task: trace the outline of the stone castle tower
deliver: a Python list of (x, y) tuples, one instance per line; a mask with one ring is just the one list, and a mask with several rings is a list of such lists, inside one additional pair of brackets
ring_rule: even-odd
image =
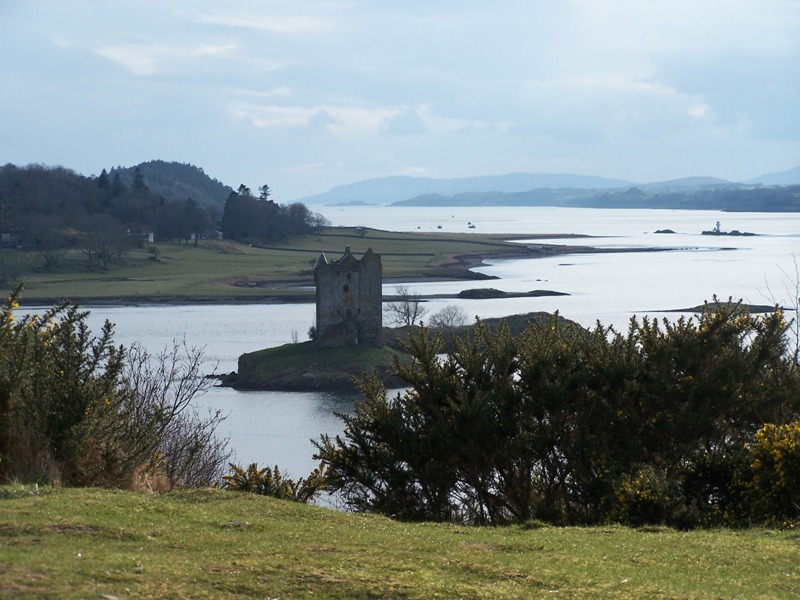
[(320, 254), (314, 268), (314, 277), (316, 289), (316, 327), (318, 344), (325, 346), (340, 346), (358, 344), (370, 344), (378, 347), (382, 346), (382, 267), (380, 255), (374, 253), (370, 246), (359, 261), (347, 246), (341, 259), (328, 261), (324, 253)]

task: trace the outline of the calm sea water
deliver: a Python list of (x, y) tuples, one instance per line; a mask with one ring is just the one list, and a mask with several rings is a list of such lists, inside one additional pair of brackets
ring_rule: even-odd
[[(661, 311), (691, 307), (717, 296), (761, 304), (790, 303), (794, 296), (795, 256), (800, 250), (800, 214), (726, 213), (707, 211), (611, 210), (544, 208), (409, 208), (370, 206), (366, 207), (323, 207), (320, 211), (337, 226), (357, 225), (396, 231), (452, 231), (522, 234), (584, 234), (598, 237), (584, 242), (590, 246), (614, 248), (660, 248), (661, 252), (567, 255), (538, 259), (490, 261), (478, 270), (501, 278), (490, 282), (429, 282), (409, 285), (411, 291), (422, 293), (456, 293), (463, 289), (490, 286), (507, 291), (554, 290), (571, 294), (567, 296), (481, 301), (434, 300), (427, 304), (431, 313), (448, 304), (459, 304), (469, 315), (487, 318), (540, 310), (556, 311), (589, 327), (597, 320), (623, 329), (632, 315), (675, 316)], [(315, 317), (313, 304), (254, 305), (91, 307), (90, 325), (97, 331), (106, 319), (116, 324), (116, 341), (125, 345), (137, 342), (155, 352), (183, 337), (190, 346), (204, 347), (207, 371), (228, 372), (235, 369), (239, 354), (304, 339)], [(341, 432), (341, 422), (333, 413), (350, 411), (352, 405), (350, 396), (310, 393), (242, 392), (216, 387), (197, 401), (201, 410), (221, 408), (229, 415), (222, 428), (241, 464), (279, 465), (294, 477), (305, 476), (314, 468), (312, 438)], [(758, 237), (702, 237), (701, 231), (713, 228), (718, 220), (723, 230), (753, 231)], [(572, 244), (575, 240), (557, 239), (546, 242)], [(655, 234), (661, 229), (672, 229), (676, 234)], [(385, 293), (393, 293), (394, 285), (386, 284)], [(352, 248), (357, 254), (367, 248)]]

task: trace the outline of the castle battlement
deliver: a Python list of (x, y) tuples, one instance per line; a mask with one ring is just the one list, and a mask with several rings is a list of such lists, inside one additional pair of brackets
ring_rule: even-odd
[(319, 255), (314, 268), (314, 277), (316, 289), (316, 327), (318, 344), (326, 346), (339, 346), (359, 344), (382, 345), (382, 269), (381, 258), (369, 247), (360, 260), (355, 257), (348, 246), (338, 260), (329, 261), (323, 252)]

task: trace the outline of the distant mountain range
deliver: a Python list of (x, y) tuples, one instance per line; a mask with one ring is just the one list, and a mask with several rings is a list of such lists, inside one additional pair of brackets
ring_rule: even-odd
[(517, 205), (607, 207), (675, 208), (693, 209), (800, 211), (800, 167), (783, 172), (766, 174), (746, 182), (736, 182), (710, 177), (690, 177), (660, 182), (640, 183), (624, 180), (569, 174), (535, 174), (527, 173), (448, 179), (394, 176), (365, 180), (336, 187), (324, 193), (299, 199), (306, 204), (392, 204), (414, 206)]
[[(468, 206), (472, 205), (609, 207), (707, 209), (749, 211), (800, 211), (800, 166), (785, 171), (765, 174), (745, 182), (736, 182), (710, 177), (690, 177), (659, 182), (643, 183), (585, 175), (520, 173), (447, 179), (395, 176), (364, 180), (336, 187), (327, 192), (295, 200), (310, 206), (345, 204), (393, 204), (413, 206)], [(131, 167), (114, 167), (108, 173), (110, 180), (118, 176), (124, 185), (131, 187), (138, 170), (150, 192), (168, 200), (182, 201), (190, 198), (203, 207), (213, 207), (220, 213), (233, 188), (207, 175), (202, 168), (184, 163), (153, 160)]]
[(364, 180), (336, 187), (327, 192), (303, 198), (298, 201), (308, 204), (374, 203), (385, 204), (409, 199), (428, 194), (450, 195), (475, 192), (481, 193), (492, 192), (522, 192), (534, 189), (550, 188), (609, 189), (635, 185), (630, 181), (592, 176), (565, 174), (546, 174), (512, 173), (504, 175), (478, 176), (465, 178), (443, 179), (403, 176), (393, 176)]
[(769, 185), (795, 185), (800, 184), (800, 166), (780, 172), (765, 174), (755, 179), (747, 181), (744, 183)]

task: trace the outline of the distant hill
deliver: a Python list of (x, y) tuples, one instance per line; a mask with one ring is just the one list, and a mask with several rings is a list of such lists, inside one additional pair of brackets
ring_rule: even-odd
[(131, 187), (134, 177), (135, 169), (139, 168), (144, 178), (145, 184), (151, 193), (169, 200), (185, 200), (190, 198), (196, 201), (200, 206), (207, 207), (213, 206), (222, 209), (228, 196), (234, 190), (216, 179), (209, 176), (199, 167), (189, 164), (159, 160), (154, 160), (131, 167), (119, 167), (111, 169), (110, 176), (118, 172), (126, 186)]
[(369, 203), (386, 204), (430, 194), (449, 195), (466, 193), (505, 192), (521, 192), (541, 188), (609, 189), (636, 185), (629, 181), (592, 176), (565, 174), (546, 174), (513, 173), (504, 175), (483, 176), (449, 179), (441, 179), (401, 176), (396, 176), (370, 179), (336, 187), (325, 193), (298, 199), (305, 204), (326, 204)]
[(746, 183), (768, 185), (796, 185), (800, 184), (800, 166), (784, 171), (766, 174), (760, 176), (752, 180), (747, 181)]
[(711, 177), (695, 176), (659, 182), (653, 182), (638, 186), (640, 189), (655, 192), (663, 192), (682, 191), (702, 188), (711, 189), (737, 187), (741, 185), (727, 180)]
[(718, 194), (711, 200), (701, 196), (710, 192), (731, 192), (733, 210), (750, 210), (741, 206), (751, 204), (762, 207), (751, 210), (796, 210), (794, 196), (786, 196), (786, 191), (778, 190), (774, 193), (750, 191), (756, 186), (783, 186), (800, 185), (800, 167), (782, 172), (767, 174), (743, 183), (707, 176), (694, 176), (658, 182), (636, 183), (625, 180), (570, 174), (545, 174), (525, 173), (446, 179), (400, 176), (369, 179), (335, 187), (329, 191), (300, 199), (304, 204), (398, 204), (419, 206), (488, 205), (620, 206), (638, 204), (655, 208), (664, 205), (683, 208), (708, 207), (709, 203), (718, 205), (722, 196)]
[(606, 190), (554, 189), (537, 189), (524, 192), (508, 193), (497, 192), (456, 194), (451, 196), (425, 194), (412, 199), (392, 203), (399, 206), (548, 206), (594, 208), (632, 208), (735, 211), (740, 212), (800, 212), (800, 185), (790, 186), (768, 186), (727, 183), (715, 183), (690, 187), (665, 182), (654, 187), (642, 186)]

